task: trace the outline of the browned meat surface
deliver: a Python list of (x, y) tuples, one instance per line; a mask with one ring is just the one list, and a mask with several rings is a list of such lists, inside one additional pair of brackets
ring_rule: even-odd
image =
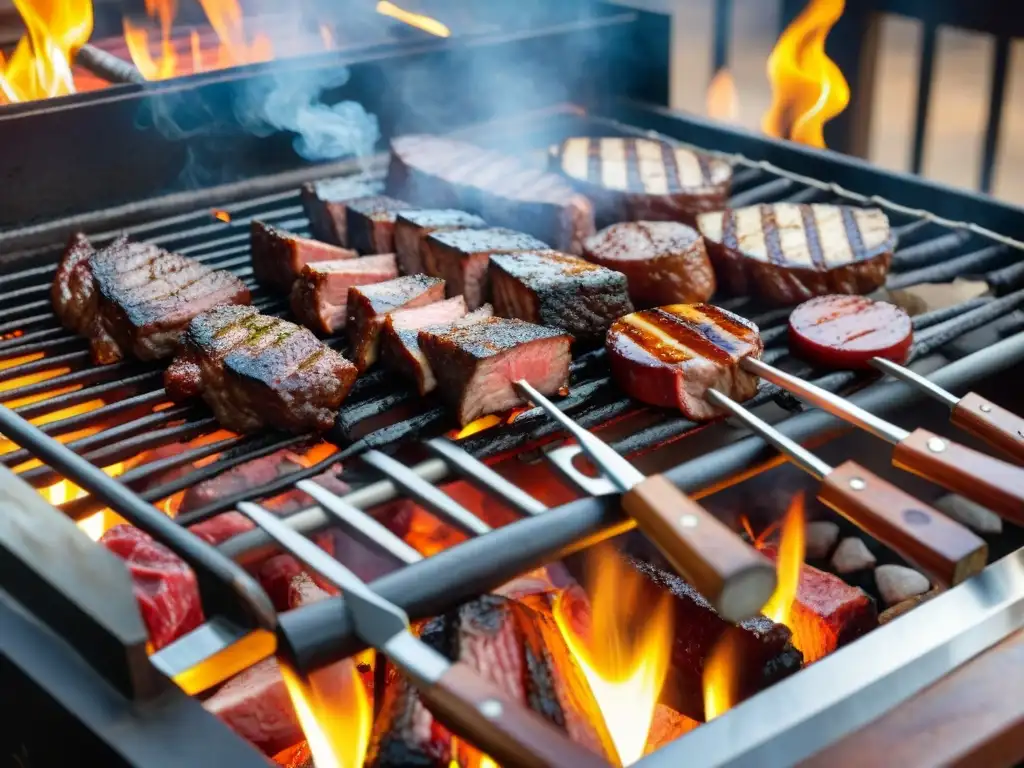
[(636, 305), (643, 307), (667, 304), (700, 302), (709, 300), (716, 290), (715, 274), (702, 238), (691, 227), (675, 222), (646, 222), (642, 221), (617, 224), (607, 227), (586, 242), (585, 257), (590, 261), (624, 273), (628, 279), (630, 296)]
[(606, 343), (613, 378), (617, 385), (630, 396), (650, 405), (678, 409), (688, 418), (700, 422), (723, 415), (704, 398), (708, 389), (715, 389), (740, 402), (753, 397), (757, 391), (759, 378), (742, 370), (738, 363), (745, 357), (759, 358), (764, 349), (757, 326), (742, 317), (708, 304), (677, 304), (634, 313), (617, 320), (608, 331)]
[(440, 393), (455, 410), (459, 423), (464, 426), (483, 415), (502, 412), (524, 403), (512, 384), (519, 380), (525, 380), (546, 395), (555, 394), (568, 385), (571, 337), (563, 332), (519, 320), (494, 317), (468, 325), (456, 325), (443, 333), (419, 332), (419, 344), (438, 381)]
[[(51, 300), (56, 315), (63, 325), (70, 330), (81, 335), (88, 335), (96, 315), (96, 293), (89, 261), (96, 251), (84, 233), (75, 233), (71, 238), (59, 265), (51, 289)], [(109, 246), (114, 248), (123, 247), (127, 242), (127, 235), (122, 235)]]
[(475, 309), (485, 302), (489, 295), (488, 265), (490, 257), (494, 254), (548, 249), (546, 245), (532, 236), (504, 228), (486, 228), (443, 231), (429, 235), (423, 242), (424, 265), (426, 274), (445, 279), (449, 296), (464, 295), (470, 309)]
[(301, 191), (303, 206), (309, 219), (313, 236), (319, 240), (345, 247), (349, 246), (347, 231), (347, 204), (350, 200), (374, 195), (377, 191), (365, 182), (349, 177), (338, 177), (311, 182), (304, 184)]
[(292, 285), (306, 264), (356, 258), (357, 252), (280, 230), (255, 220), (251, 223), (251, 234), (250, 238), (254, 275), (261, 284), (286, 292), (291, 290)]
[(499, 316), (516, 318), (563, 330), (582, 340), (601, 340), (613, 320), (634, 310), (628, 295), (626, 277), (621, 273), (588, 262), (583, 259), (554, 251), (530, 251), (510, 254), (494, 254), (490, 258), (491, 291), (496, 312)]
[[(588, 686), (579, 667), (550, 616), (501, 597), (485, 596), (425, 625), (420, 639), (451, 659), (465, 662), (516, 702), (527, 706), (565, 732), (573, 741), (588, 748), (615, 764), (615, 751)], [(451, 732), (432, 717), (414, 688), (403, 678), (395, 676), (386, 687), (381, 712), (375, 723), (366, 764), (369, 768), (407, 768), (411, 766), (446, 768), (455, 764), (465, 765), (470, 757), (461, 738), (454, 745)]]
[(179, 400), (200, 394), (225, 428), (240, 432), (251, 432), (269, 427), (295, 433), (326, 430), (332, 426), (337, 411), (355, 380), (358, 371), (349, 361), (317, 339), (309, 330), (278, 318), (262, 315), (252, 307), (222, 307), (195, 317), (184, 334), (182, 352), (165, 373), (165, 387), (172, 398)]
[(693, 224), (698, 213), (723, 209), (731, 186), (732, 169), (727, 162), (692, 150), (649, 138), (597, 137), (576, 137), (567, 140), (552, 152), (552, 169), (564, 175), (576, 189), (593, 201), (599, 226), (626, 221), (672, 221)]
[(836, 294), (867, 294), (884, 284), (896, 243), (886, 215), (879, 209), (817, 204), (778, 203), (703, 214), (698, 218), (698, 227), (704, 237), (720, 284), (736, 295), (755, 295), (777, 305), (791, 305), (819, 295)]
[(297, 319), (304, 325), (320, 334), (332, 335), (346, 326), (348, 315), (348, 296), (350, 287), (388, 281), (398, 276), (397, 263), (393, 253), (338, 261), (330, 261), (306, 265), (292, 287), (290, 306)]
[(422, 243), (427, 236), (434, 232), (462, 229), (485, 228), (486, 224), (482, 218), (459, 210), (451, 209), (428, 209), (402, 212), (397, 217), (394, 232), (395, 248), (402, 274), (410, 275), (425, 272), (425, 266)]
[(348, 330), (353, 358), (359, 370), (364, 371), (376, 362), (380, 348), (380, 334), (388, 314), (403, 309), (412, 309), (440, 301), (444, 296), (445, 285), (443, 280), (422, 275), (413, 275), (365, 286), (355, 286), (350, 289), (348, 301)]
[(387, 196), (377, 195), (348, 201), (346, 210), (349, 245), (360, 253), (371, 254), (391, 253), (395, 252), (394, 229), (397, 216), (400, 212), (414, 210), (415, 206)]
[(575, 192), (565, 179), (558, 175), (529, 167), (517, 158), (451, 139), (427, 135), (409, 135), (394, 139), (391, 144), (391, 160), (387, 181), (388, 193), (425, 206), (461, 208), (477, 214), (493, 225), (520, 229), (562, 251), (581, 254), (584, 240), (595, 231), (593, 206), (586, 197)]
[[(424, 332), (435, 334), (448, 332), (454, 325), (469, 325), (494, 316), (491, 304), (486, 304), (453, 322), (431, 323), (420, 328), (400, 328), (393, 326), (390, 316), (382, 334), (382, 359), (388, 366), (415, 383), (420, 394), (424, 395), (434, 390), (437, 380), (419, 344), (419, 333)], [(429, 306), (431, 309), (455, 300), (451, 299)]]

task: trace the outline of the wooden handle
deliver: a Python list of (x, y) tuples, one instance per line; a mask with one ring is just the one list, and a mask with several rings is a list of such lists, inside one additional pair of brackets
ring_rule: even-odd
[(625, 510), (686, 580), (711, 603), (722, 617), (733, 622), (739, 622), (758, 614), (776, 588), (776, 571), (772, 562), (748, 544), (738, 535), (681, 492), (663, 476), (655, 475), (644, 480), (623, 496), (622, 501)]
[(1018, 463), (1024, 463), (1024, 419), (974, 393), (969, 393), (953, 408), (951, 420), (954, 425), (979, 438), (1001, 451)]
[(610, 764), (586, 748), (571, 741), (567, 735), (526, 707), (511, 702), (496, 686), (480, 677), (473, 668), (462, 662), (453, 664), (435, 685), (423, 688), (421, 692), (429, 708), (445, 726), (503, 765), (527, 768), (557, 768), (562, 766), (605, 767)]
[(897, 487), (881, 479), (854, 462), (849, 461), (834, 469), (823, 481), (819, 495), (821, 501), (894, 550), (944, 586), (953, 586), (984, 569), (987, 558), (987, 544), (968, 529), (914, 498)]
[(894, 465), (922, 476), (947, 489), (968, 498), (1017, 524), (1024, 524), (1024, 469), (963, 446), (923, 429), (917, 429), (896, 446), (893, 455)]

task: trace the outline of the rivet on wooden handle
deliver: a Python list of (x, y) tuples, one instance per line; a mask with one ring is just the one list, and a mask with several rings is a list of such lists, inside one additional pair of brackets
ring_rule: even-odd
[(952, 586), (983, 570), (987, 559), (987, 544), (973, 532), (853, 462), (849, 461), (834, 469), (823, 481), (819, 494), (820, 500), (925, 572), (935, 581), (945, 586)]
[(562, 766), (580, 766), (584, 768), (608, 768), (609, 762), (573, 741), (564, 733), (525, 706), (510, 702), (496, 686), (484, 679), (469, 665), (460, 662), (454, 664), (435, 684), (421, 691), (430, 710), (451, 730), (505, 766), (521, 766), (525, 768), (554, 768)]
[(917, 429), (895, 447), (893, 455), (893, 465), (915, 473), (949, 490), (968, 498), (1017, 524), (1024, 524), (1024, 469), (963, 446), (923, 429)]
[(953, 408), (951, 420), (954, 425), (977, 437), (1006, 454), (1018, 463), (1024, 463), (1024, 419), (1017, 415), (991, 402), (975, 393), (969, 393)]
[(776, 584), (776, 571), (771, 561), (747, 543), (738, 535), (681, 492), (664, 477), (656, 475), (644, 480), (623, 496), (622, 502), (625, 510), (686, 580), (709, 601), (726, 620), (737, 622), (757, 615), (774, 591)]

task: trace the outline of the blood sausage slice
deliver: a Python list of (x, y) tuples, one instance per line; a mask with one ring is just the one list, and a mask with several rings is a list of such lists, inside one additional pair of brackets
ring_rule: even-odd
[(869, 368), (872, 357), (881, 357), (899, 363), (905, 362), (913, 344), (913, 325), (906, 311), (895, 305), (858, 296), (830, 295), (809, 300), (795, 309), (789, 317), (789, 345), (793, 353), (814, 364), (830, 368), (861, 369)]

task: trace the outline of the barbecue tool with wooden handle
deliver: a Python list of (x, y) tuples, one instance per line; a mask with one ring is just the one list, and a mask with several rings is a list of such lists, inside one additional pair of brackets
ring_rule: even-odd
[(1016, 524), (1024, 524), (1024, 469), (974, 450), (923, 429), (908, 432), (823, 389), (753, 358), (743, 358), (740, 364), (744, 370), (769, 381), (810, 403), (894, 445), (893, 465), (919, 475), (953, 492), (973, 500)]
[(523, 397), (543, 409), (570, 432), (593, 463), (622, 493), (623, 508), (687, 581), (708, 600), (723, 618), (736, 623), (757, 615), (774, 592), (777, 580), (775, 567), (770, 560), (660, 475), (646, 477), (600, 439), (581, 427), (527, 382), (520, 381), (515, 384)]
[(296, 532), (274, 515), (255, 504), (242, 501), (237, 508), (293, 555), (341, 589), (356, 632), (362, 639), (382, 653), (415, 684), (428, 707), (444, 725), (504, 765), (528, 768), (553, 768), (557, 766), (580, 766), (584, 768), (609, 765), (601, 757), (574, 742), (534, 712), (508, 699), (500, 689), (478, 675), (472, 667), (463, 662), (453, 663), (410, 633), (408, 616), (401, 609), (379, 596), (353, 573), (303, 535)]
[(799, 467), (822, 482), (817, 497), (825, 504), (918, 567), (936, 582), (948, 587), (959, 583), (985, 569), (988, 551), (986, 543), (971, 531), (874, 474), (852, 460), (834, 468), (768, 424), (744, 407), (718, 391), (710, 390), (706, 396), (711, 403), (730, 412), (789, 458)]

